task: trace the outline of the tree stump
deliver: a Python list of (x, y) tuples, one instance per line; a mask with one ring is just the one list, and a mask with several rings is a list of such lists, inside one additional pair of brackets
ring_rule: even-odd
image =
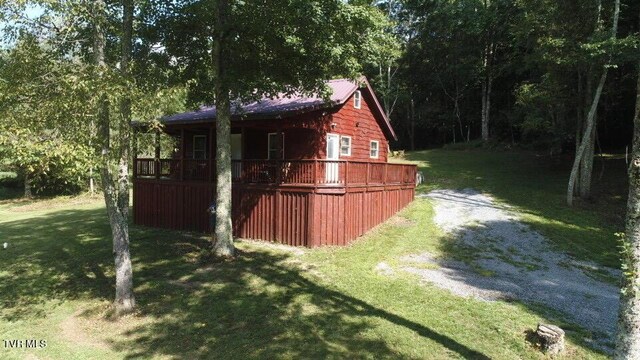
[(546, 353), (554, 355), (559, 353), (563, 351), (565, 346), (565, 332), (559, 327), (554, 325), (546, 324), (539, 324), (537, 328), (536, 333), (541, 340), (542, 350)]

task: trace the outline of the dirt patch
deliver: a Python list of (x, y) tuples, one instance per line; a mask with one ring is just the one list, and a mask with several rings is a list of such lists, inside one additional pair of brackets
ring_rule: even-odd
[(95, 347), (101, 349), (109, 349), (109, 345), (102, 340), (91, 335), (87, 329), (90, 327), (87, 320), (80, 317), (83, 311), (77, 311), (77, 312), (65, 319), (60, 325), (61, 334), (68, 341), (81, 346)]
[(410, 227), (415, 225), (416, 221), (408, 219), (404, 217), (400, 216), (392, 216), (388, 221), (388, 223), (394, 226), (401, 227)]
[(264, 241), (247, 239), (240, 239), (239, 242), (248, 243), (255, 247), (260, 248), (266, 249), (275, 250), (279, 252), (287, 252), (297, 256), (303, 255), (305, 252), (304, 248), (281, 244)]
[(203, 285), (202, 283), (197, 281), (179, 280), (168, 280), (170, 281), (166, 281), (171, 285), (176, 286), (184, 289), (188, 289), (188, 290), (201, 288)]
[(50, 210), (62, 207), (71, 206), (77, 206), (93, 204), (102, 201), (99, 196), (80, 195), (71, 197), (67, 196), (44, 199), (24, 199), (8, 200), (0, 202), (0, 205), (7, 205), (12, 211), (19, 212), (28, 212), (46, 210)]

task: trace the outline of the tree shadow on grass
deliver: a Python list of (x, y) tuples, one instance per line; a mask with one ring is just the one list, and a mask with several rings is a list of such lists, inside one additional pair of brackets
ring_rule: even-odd
[(291, 255), (253, 250), (241, 254), (234, 262), (215, 265), (181, 278), (181, 287), (166, 281), (158, 286), (137, 292), (139, 296), (149, 299), (154, 298), (159, 301), (145, 305), (144, 312), (158, 319), (154, 324), (141, 326), (130, 331), (126, 341), (118, 342), (114, 345), (129, 352), (131, 358), (142, 356), (167, 355), (183, 358), (315, 358), (340, 357), (367, 358), (375, 357), (398, 358), (407, 357), (395, 352), (385, 340), (365, 335), (374, 327), (372, 320), (377, 318), (411, 330), (434, 341), (466, 358), (486, 359), (486, 356), (424, 326), (317, 283), (303, 275), (301, 270), (291, 263)]
[[(619, 272), (592, 263), (577, 261), (563, 253), (553, 249), (544, 237), (516, 220), (502, 217), (507, 213), (489, 213), (486, 209), (503, 210), (482, 201), (468, 200), (462, 195), (445, 197), (448, 202), (458, 205), (475, 207), (475, 211), (465, 207), (466, 213), (452, 211), (444, 221), (449, 229), (440, 240), (439, 249), (441, 255), (437, 257), (427, 252), (408, 255), (402, 259), (406, 271), (419, 276), (426, 281), (460, 296), (477, 298), (488, 301), (502, 301), (519, 303), (533, 313), (551, 320), (568, 332), (566, 336), (579, 345), (591, 347), (600, 352), (611, 352), (616, 326), (619, 290), (613, 280), (618, 278)], [(464, 223), (457, 222), (458, 216), (468, 216), (469, 220)], [(437, 192), (432, 198), (439, 199)]]
[[(220, 263), (202, 262), (201, 255), (209, 245), (206, 239), (182, 233), (132, 226), (131, 232), (136, 294), (140, 315), (150, 320), (111, 338), (113, 350), (123, 352), (127, 358), (161, 356), (186, 358), (409, 358), (395, 350), (389, 339), (375, 333), (376, 323), (382, 321), (410, 330), (437, 343), (464, 358), (488, 359), (485, 355), (423, 325), (333, 289), (301, 267), (293, 255), (250, 246), (233, 262)], [(103, 208), (82, 210), (63, 210), (28, 219), (1, 223), (0, 236), (11, 243), (11, 248), (0, 253), (0, 261), (5, 264), (0, 285), (2, 311), (0, 316), (7, 320), (25, 320), (43, 315), (47, 302), (53, 300), (62, 302), (75, 299), (110, 300), (114, 293), (110, 233)]]
[(0, 223), (0, 242), (8, 242), (8, 248), (0, 251), (0, 262), (2, 266), (0, 273), (0, 298), (1, 316), (10, 321), (25, 318), (42, 317), (46, 311), (43, 307), (46, 302), (72, 300), (85, 296), (102, 299), (109, 297), (114, 288), (108, 276), (110, 245), (108, 237), (109, 229), (104, 223), (104, 210), (67, 210), (17, 221)]

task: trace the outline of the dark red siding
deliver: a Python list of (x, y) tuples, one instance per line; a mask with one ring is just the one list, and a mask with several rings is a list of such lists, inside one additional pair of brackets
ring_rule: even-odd
[[(343, 194), (324, 193), (313, 189), (272, 187), (271, 188), (233, 187), (233, 211), (234, 235), (241, 238), (257, 239), (276, 242), (288, 245), (313, 247), (332, 245), (344, 245), (362, 235), (367, 231), (390, 217), (413, 200), (414, 194), (413, 186), (381, 186), (349, 189)], [(215, 197), (213, 183), (192, 183), (135, 179), (134, 184), (134, 222), (141, 225), (179, 230), (187, 230), (204, 232), (210, 231), (209, 216), (206, 210)]]
[[(367, 90), (362, 90), (362, 94), (361, 109), (355, 109), (354, 104), (353, 95), (333, 116), (333, 122), (337, 125), (329, 132), (341, 135), (350, 136), (352, 143), (351, 156), (340, 156), (341, 159), (359, 161), (374, 161), (387, 162), (388, 141), (376, 116), (372, 113), (371, 108), (373, 101)], [(375, 140), (379, 142), (379, 157), (376, 159), (370, 157), (370, 140)], [(324, 149), (321, 157), (326, 157)]]
[[(353, 96), (342, 105), (285, 118), (233, 121), (232, 133), (243, 133), (243, 161), (234, 161), (238, 174), (233, 181), (233, 215), (234, 235), (243, 238), (259, 239), (297, 246), (309, 246), (344, 245), (390, 217), (413, 200), (415, 189), (415, 167), (405, 170), (396, 169), (399, 165), (387, 164), (388, 141), (380, 114), (373, 112), (375, 101), (367, 89), (362, 88), (361, 109), (354, 109)], [(210, 231), (208, 207), (215, 200), (214, 151), (215, 141), (214, 122), (200, 124), (167, 126), (165, 130), (172, 135), (184, 135), (184, 142), (173, 159), (137, 159), (135, 169), (146, 172), (134, 180), (134, 220), (136, 224), (180, 230)], [(339, 156), (344, 161), (328, 162), (313, 159), (326, 159), (326, 138), (328, 133), (351, 137), (351, 156)], [(284, 157), (287, 161), (259, 161), (268, 157), (268, 133), (282, 132), (284, 136)], [(195, 134), (207, 135), (208, 161), (194, 161), (192, 141)], [(379, 157), (370, 158), (370, 140), (379, 141)], [(330, 172), (324, 172), (335, 167), (336, 179), (332, 180)]]

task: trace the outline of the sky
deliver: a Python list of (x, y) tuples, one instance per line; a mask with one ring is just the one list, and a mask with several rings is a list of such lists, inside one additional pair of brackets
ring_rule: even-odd
[[(32, 19), (36, 18), (42, 15), (45, 9), (40, 6), (29, 5), (24, 11), (23, 13), (27, 18)], [(8, 25), (12, 25), (13, 22), (8, 22), (0, 21), (0, 48), (6, 47), (10, 47), (12, 45), (12, 41), (4, 37), (2, 33), (4, 27)]]
[(39, 16), (43, 14), (44, 9), (42, 7), (38, 6), (28, 6), (25, 10), (24, 14), (28, 17), (30, 18), (34, 18)]

